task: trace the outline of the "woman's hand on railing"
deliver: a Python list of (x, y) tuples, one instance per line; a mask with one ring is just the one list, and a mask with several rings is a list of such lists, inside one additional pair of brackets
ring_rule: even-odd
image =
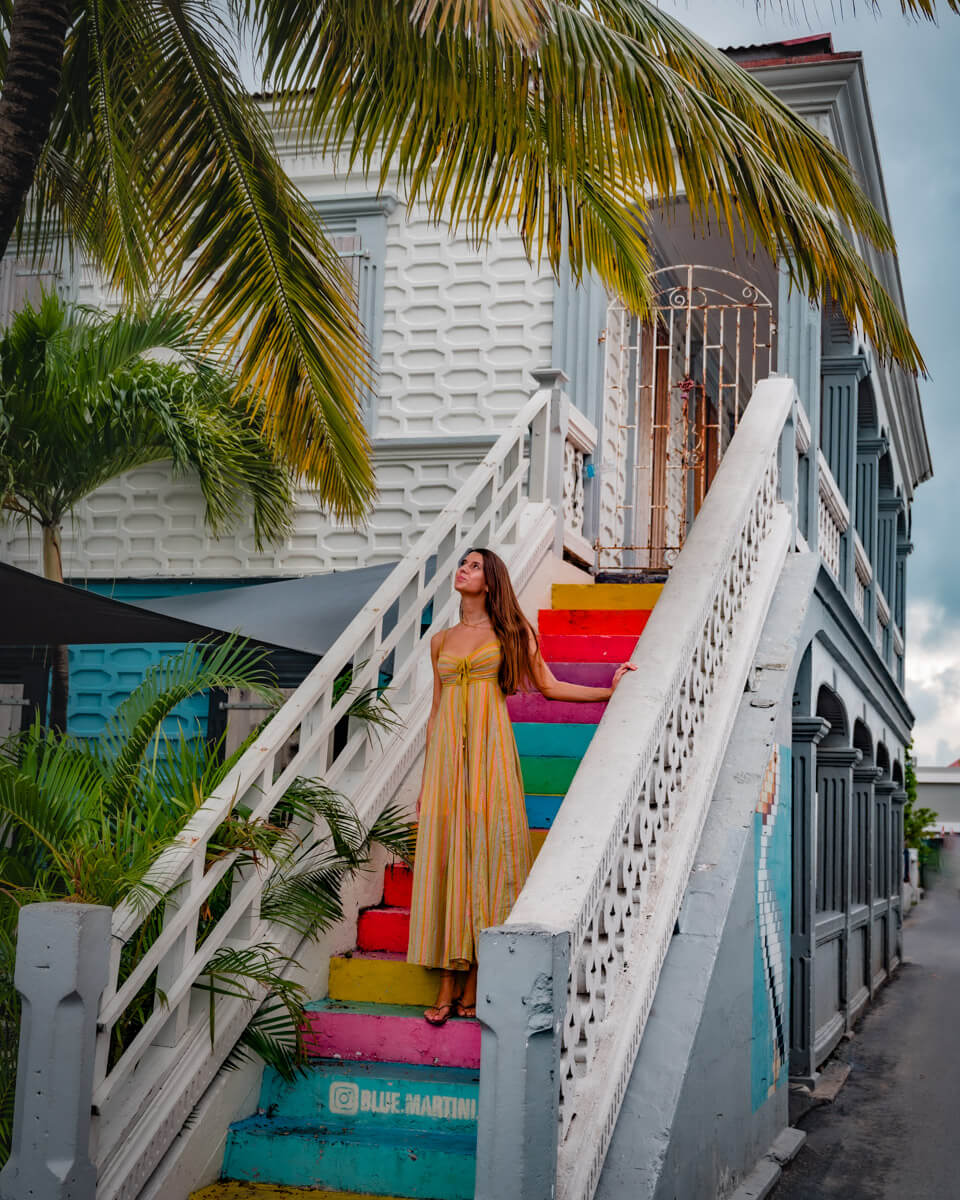
[(636, 665), (629, 661), (620, 665), (615, 672), (609, 690), (610, 696), (612, 696), (617, 687), (626, 674), (637, 669)]

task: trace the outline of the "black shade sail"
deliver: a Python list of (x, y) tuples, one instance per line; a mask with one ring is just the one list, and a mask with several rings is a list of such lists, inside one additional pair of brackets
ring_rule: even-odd
[(117, 601), (0, 563), (0, 645), (92, 644), (138, 642), (185, 642), (233, 631), (259, 643), (322, 657), (396, 565), (392, 563), (261, 584), (131, 603)]

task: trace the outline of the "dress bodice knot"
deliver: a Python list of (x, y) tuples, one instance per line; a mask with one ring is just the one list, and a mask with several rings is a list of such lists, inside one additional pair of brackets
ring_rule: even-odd
[(499, 643), (494, 641), (477, 648), (465, 655), (454, 655), (443, 650), (438, 657), (438, 668), (442, 685), (460, 684), (464, 685), (476, 681), (489, 681), (497, 678), (501, 659)]

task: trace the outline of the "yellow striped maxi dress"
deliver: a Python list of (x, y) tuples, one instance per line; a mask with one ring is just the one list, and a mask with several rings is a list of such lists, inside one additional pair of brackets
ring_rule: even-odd
[(441, 698), (425, 760), (412, 893), (408, 961), (430, 967), (464, 970), (475, 960), (479, 933), (483, 928), (501, 923), (508, 915), (530, 871), (532, 852), (518, 752), (504, 694), (499, 685), (500, 645), (494, 640), (461, 657), (440, 651), (437, 665), (442, 685)]

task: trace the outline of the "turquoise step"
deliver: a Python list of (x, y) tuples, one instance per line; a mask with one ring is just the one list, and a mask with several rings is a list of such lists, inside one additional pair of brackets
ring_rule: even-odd
[(352, 1129), (282, 1122), (258, 1115), (230, 1127), (222, 1178), (300, 1187), (410, 1197), (420, 1200), (474, 1200), (476, 1131), (452, 1133), (370, 1126)]
[(528, 757), (556, 757), (582, 759), (596, 730), (596, 724), (568, 724), (529, 722), (517, 722), (513, 727), (519, 754)]
[(315, 1061), (301, 1078), (289, 1084), (273, 1071), (265, 1072), (259, 1107), (281, 1122), (304, 1126), (337, 1126), (350, 1130), (368, 1127), (456, 1132), (475, 1129), (480, 1072), (475, 1069), (361, 1061), (338, 1061), (330, 1059)]

